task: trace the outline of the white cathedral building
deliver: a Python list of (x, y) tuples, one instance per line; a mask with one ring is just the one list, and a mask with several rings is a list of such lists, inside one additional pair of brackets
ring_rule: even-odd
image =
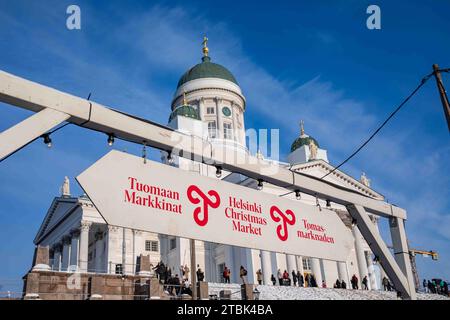
[[(180, 274), (180, 266), (190, 266), (190, 248), (188, 239), (174, 237), (107, 225), (88, 197), (84, 195), (77, 198), (71, 194), (67, 177), (59, 196), (54, 199), (34, 239), (35, 245), (50, 246), (50, 269), (62, 272), (114, 273), (135, 274), (140, 254), (148, 255), (154, 267), (160, 260), (172, 269), (172, 274)], [(370, 289), (378, 289), (383, 272), (373, 261), (372, 252), (343, 206), (316, 200), (313, 196), (302, 194), (298, 200), (295, 194), (288, 194), (288, 198), (313, 205), (319, 205), (335, 211), (354, 235), (354, 247), (345, 263), (302, 256), (290, 255), (200, 241), (196, 241), (196, 262), (205, 272), (205, 280), (209, 282), (222, 282), (222, 272), (225, 265), (231, 270), (231, 282), (239, 283), (239, 269), (242, 264), (248, 271), (248, 282), (256, 283), (256, 270), (261, 269), (263, 273), (263, 284), (273, 284), (270, 280), (272, 273), (276, 278), (278, 270), (297, 271), (314, 274), (320, 287), (323, 279), (330, 288), (337, 279), (344, 280), (348, 285), (353, 273), (361, 280), (367, 275)], [(235, 152), (247, 153), (244, 114), (247, 101), (234, 76), (224, 67), (211, 61), (205, 40), (202, 61), (190, 69), (180, 78), (173, 98), (168, 125), (174, 129), (203, 137), (213, 144)], [(302, 122), (300, 135), (293, 143), (286, 162), (272, 162), (299, 172), (320, 178), (334, 169), (328, 162), (327, 153), (312, 136), (306, 135)], [(334, 170), (325, 180), (382, 201), (383, 196), (371, 189), (369, 181), (363, 174), (359, 181), (339, 170)], [(174, 157), (168, 158), (166, 153), (162, 153), (162, 162), (216, 179), (216, 168), (186, 159)], [(237, 174), (223, 172), (221, 179), (257, 189), (257, 181)], [(289, 190), (266, 183), (261, 191), (277, 195), (285, 195)], [(373, 223), (378, 226), (378, 218), (372, 217)], [(257, 156), (263, 158), (262, 154), (258, 152)]]

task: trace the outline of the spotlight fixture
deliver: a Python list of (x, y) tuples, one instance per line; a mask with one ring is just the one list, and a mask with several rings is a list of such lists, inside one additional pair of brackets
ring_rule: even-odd
[(146, 158), (147, 154), (146, 149), (146, 142), (144, 142), (142, 152), (142, 156), (144, 164), (146, 164), (147, 163)]
[(222, 170), (220, 166), (217, 166), (216, 169), (216, 176), (217, 178), (221, 178), (222, 174)]
[(174, 162), (174, 160), (172, 156), (171, 152), (168, 152), (167, 159), (169, 164), (172, 165)]
[(299, 190), (295, 190), (295, 195), (297, 200), (301, 200), (301, 194)]
[(316, 205), (319, 209), (320, 212), (322, 209), (320, 204), (319, 199), (317, 196), (317, 193), (316, 196)]
[(328, 198), (326, 201), (326, 207), (330, 208), (331, 206), (331, 202)]
[(263, 180), (262, 179), (258, 179), (258, 183), (257, 188), (258, 190), (262, 190), (263, 188)]
[(49, 148), (53, 147), (52, 146), (52, 141), (49, 134), (45, 134), (42, 136), (44, 140), (44, 142), (47, 146)]
[(109, 146), (112, 146), (114, 142), (114, 136), (113, 134), (109, 134), (108, 136), (108, 140), (107, 141)]

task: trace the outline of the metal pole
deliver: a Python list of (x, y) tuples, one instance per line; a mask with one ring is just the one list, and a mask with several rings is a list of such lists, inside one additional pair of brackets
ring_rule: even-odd
[(125, 228), (121, 228), (123, 229), (122, 253), (122, 274), (125, 274), (126, 264), (126, 238), (125, 240), (126, 233)]
[(415, 253), (414, 253), (410, 251), (410, 261), (413, 274), (416, 291), (418, 291), (420, 287), (420, 281), (417, 269), (416, 262)]
[(190, 244), (191, 264), (191, 272), (192, 294), (192, 298), (193, 300), (197, 300), (197, 288), (196, 269), (196, 258), (195, 241), (194, 239), (190, 239)]
[(435, 76), (438, 89), (443, 107), (448, 127), (449, 133), (450, 131), (450, 107), (448, 99), (445, 88), (443, 84), (441, 74), (439, 70), (439, 66), (437, 64), (433, 64), (434, 76)]

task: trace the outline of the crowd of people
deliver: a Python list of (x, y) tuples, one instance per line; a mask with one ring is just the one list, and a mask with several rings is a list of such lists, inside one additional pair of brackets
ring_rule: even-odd
[[(315, 275), (311, 273), (304, 275), (299, 271), (293, 270), (290, 275), (286, 269), (282, 273), (280, 268), (277, 272), (277, 277), (275, 277), (273, 273), (271, 276), (271, 281), (273, 285), (285, 286), (306, 287), (319, 287), (319, 284), (317, 282)], [(344, 280), (337, 279), (333, 287), (336, 288), (346, 288), (347, 286)], [(263, 280), (263, 274), (260, 268), (256, 273), (256, 277), (258, 284), (262, 284)], [(323, 280), (320, 287), (327, 288), (327, 283)]]
[[(163, 284), (165, 289), (168, 294), (178, 296), (183, 294), (187, 294), (192, 296), (192, 289), (190, 275), (190, 268), (186, 265), (182, 266), (181, 265), (179, 269), (180, 273), (173, 274), (171, 268), (167, 266), (161, 261), (152, 269), (155, 273), (161, 284)], [(198, 264), (198, 268), (196, 272), (197, 281), (204, 281), (205, 276), (203, 271)]]
[[(291, 274), (286, 270), (282, 271), (278, 269), (276, 278), (272, 273), (271, 278), (272, 285), (303, 287), (319, 287), (319, 285), (314, 274), (312, 273), (308, 273), (304, 275), (299, 271), (292, 270)], [(359, 289), (359, 280), (355, 273), (350, 280), (351, 288), (356, 290)], [(347, 283), (343, 280), (337, 279), (332, 288), (347, 289)], [(225, 266), (223, 273), (224, 283), (230, 283), (230, 272), (229, 268)], [(263, 273), (261, 269), (256, 270), (256, 280), (259, 285), (263, 284)], [(246, 278), (247, 272), (242, 265), (240, 271), (240, 276), (242, 280), (242, 283), (246, 283)], [(361, 289), (368, 290), (368, 279), (366, 275), (361, 282)], [(386, 278), (382, 280), (385, 285), (385, 290), (391, 291), (393, 288), (388, 279)], [(324, 279), (320, 285), (320, 287), (324, 288), (328, 287)]]
[[(174, 275), (170, 267), (166, 266), (161, 260), (153, 269), (160, 282), (165, 285), (167, 292), (172, 295), (176, 295), (187, 294), (192, 295), (192, 291), (190, 283), (190, 268), (186, 265), (180, 267), (179, 272)], [(299, 271), (294, 270), (290, 273), (286, 270), (282, 271), (278, 269), (276, 277), (273, 273), (271, 276), (271, 281), (273, 285), (302, 287), (319, 287), (318, 283), (314, 274), (308, 273), (304, 275)], [(435, 279), (429, 280), (423, 279), (423, 291), (429, 293), (442, 294), (448, 296), (448, 284), (445, 280)], [(362, 290), (368, 290), (368, 276), (364, 277), (361, 282), (354, 273), (350, 280), (351, 288), (357, 291), (361, 287)], [(381, 282), (384, 291), (395, 291), (395, 288), (387, 277), (383, 277)], [(225, 265), (222, 273), (223, 283), (230, 283), (231, 275), (231, 269)], [(239, 276), (243, 284), (248, 283), (247, 276), (248, 273), (244, 266), (240, 266), (239, 272)], [(333, 285), (333, 288), (340, 289), (347, 289), (347, 283), (342, 279), (337, 279)], [(205, 277), (204, 271), (197, 265), (196, 277), (198, 281), (204, 281)], [(256, 280), (259, 285), (263, 284), (263, 273), (261, 269), (256, 270)], [(322, 281), (320, 287), (327, 289), (326, 281)]]
[(424, 279), (422, 284), (425, 293), (442, 294), (442, 295), (449, 296), (448, 286), (447, 282), (441, 279), (434, 279), (428, 280)]

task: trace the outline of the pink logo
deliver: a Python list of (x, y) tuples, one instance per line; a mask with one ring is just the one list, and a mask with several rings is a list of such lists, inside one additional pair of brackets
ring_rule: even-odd
[(272, 206), (270, 209), (270, 215), (273, 221), (276, 222), (280, 222), (282, 219), (282, 223), (277, 226), (277, 234), (280, 240), (285, 241), (287, 240), (288, 236), (288, 224), (291, 225), (295, 224), (296, 219), (294, 213), (290, 210), (286, 210), (286, 212), (285, 213), (280, 210), (277, 206)]
[[(202, 206), (198, 207), (194, 211), (193, 216), (196, 223), (200, 226), (205, 226), (208, 221), (208, 207), (214, 208), (218, 208), (220, 204), (220, 196), (216, 191), (212, 190), (208, 191), (209, 198), (205, 193), (203, 193), (201, 189), (194, 185), (190, 185), (187, 190), (187, 195), (190, 202), (194, 204), (198, 204), (203, 201)], [(203, 215), (201, 218), (200, 215), (203, 211)], [(196, 196), (193, 196), (195, 192)], [(214, 201), (211, 199), (214, 198)]]

